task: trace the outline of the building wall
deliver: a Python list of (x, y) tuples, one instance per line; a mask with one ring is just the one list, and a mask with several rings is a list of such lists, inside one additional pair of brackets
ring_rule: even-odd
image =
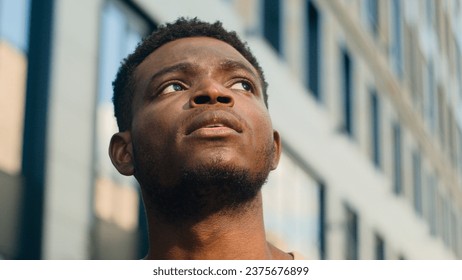
[(49, 120), (47, 154), (48, 152), (44, 222), (43, 259), (89, 259), (90, 235), (93, 218), (91, 203), (92, 199), (92, 187), (93, 173), (92, 169), (95, 113), (97, 70), (99, 12), (103, 1), (55, 1), (55, 22), (53, 30), (54, 35), (51, 76), (51, 83), (49, 107)]
[[(372, 37), (364, 20), (363, 8), (366, 1), (314, 1), (322, 14), (323, 58), (322, 102), (313, 109), (303, 101), (292, 96), (305, 94), (302, 89), (298, 94), (295, 86), (288, 92), (281, 84), (288, 81), (284, 77), (297, 72), (300, 66), (292, 60), (290, 50), (279, 55), (287, 61), (284, 76), (273, 69), (283, 69), (278, 63), (266, 64), (268, 57), (262, 59), (265, 69), (272, 69), (268, 75), (271, 82), (270, 106), (276, 126), (282, 133), (282, 138), (297, 150), (297, 154), (309, 163), (326, 183), (331, 199), (328, 203), (331, 214), (329, 222), (338, 226), (328, 226), (329, 246), (328, 258), (344, 258), (344, 223), (343, 210), (338, 205), (347, 204), (357, 212), (360, 219), (360, 258), (373, 258), (372, 232), (379, 232), (386, 242), (387, 258), (455, 258), (458, 251), (457, 246), (444, 244), (446, 231), (459, 232), (441, 222), (438, 227), (442, 234), (435, 237), (430, 234), (429, 225), (414, 208), (415, 197), (412, 158), (413, 150), (420, 152), (425, 166), (421, 171), (423, 177), (428, 169), (437, 173), (438, 191), (443, 193), (443, 200), (458, 209), (460, 221), (460, 164), (441, 152), (436, 133), (431, 131), (431, 124), (438, 116), (428, 116), (434, 99), (422, 100), (424, 95), (418, 92), (419, 86), (431, 96), (434, 92), (418, 70), (415, 74), (422, 85), (414, 85), (417, 89), (409, 88), (410, 73), (403, 73), (400, 79), (394, 65), (391, 48), (393, 44), (392, 8), (380, 1), (378, 34)], [(346, 48), (353, 62), (354, 97), (353, 104), (353, 132), (350, 136), (337, 133), (344, 123), (343, 111), (344, 101), (339, 93), (342, 89), (339, 52)], [(373, 170), (370, 161), (370, 111), (368, 107), (368, 92), (370, 88), (375, 88), (380, 99), (381, 119), (380, 143), (382, 159), (381, 168)], [(393, 135), (393, 123), (399, 124), (401, 133), (401, 194), (393, 195), (395, 170)], [(421, 193), (426, 199), (422, 204), (423, 210), (441, 216), (437, 221), (444, 220), (444, 207), (430, 194), (426, 194), (427, 182), (424, 178), (421, 182)], [(286, 1), (283, 9), (286, 23), (282, 25), (283, 33), (292, 34), (294, 30), (284, 29), (298, 18), (303, 6), (296, 1)], [(333, 141), (337, 138), (338, 143), (324, 141), (318, 147), (313, 138), (319, 133), (315, 127), (309, 127), (310, 120), (315, 121), (328, 120), (324, 127), (330, 127), (332, 135), (326, 138)], [(436, 66), (435, 75), (444, 80), (444, 84), (460, 84), (460, 77), (441, 74), (447, 66), (444, 62)], [(402, 30), (408, 22), (407, 13), (412, 9), (427, 9), (417, 2), (399, 6), (402, 14), (407, 16), (402, 19)], [(418, 31), (415, 37), (432, 37), (431, 32), (414, 24), (413, 28)], [(424, 52), (433, 44), (420, 41), (412, 46), (414, 50)], [(290, 45), (303, 45), (303, 40), (292, 39), (283, 44)], [(426, 65), (426, 61), (416, 61), (414, 65), (406, 65), (418, 68)], [(453, 145), (450, 153), (460, 157), (460, 149)], [(312, 147), (321, 154), (318, 158), (305, 147)], [(442, 108), (444, 112), (451, 111), (455, 101)], [(406, 41), (402, 34), (400, 43), (403, 53)], [(453, 96), (456, 91), (446, 90), (444, 95)], [(444, 31), (456, 37), (455, 29)], [(327, 113), (317, 117), (310, 111)], [(418, 104), (424, 104), (425, 111), (421, 113)], [(432, 203), (438, 204), (436, 209), (428, 209)], [(333, 161), (323, 167), (323, 162), (327, 159)], [(443, 57), (444, 53), (435, 53), (434, 56)], [(284, 48), (296, 51), (296, 46)], [(287, 10), (292, 10), (296, 14), (287, 14)], [(376, 209), (375, 205), (380, 205), (384, 209)], [(451, 141), (460, 142), (452, 136)], [(291, 7), (300, 4), (298, 9)], [(450, 4), (440, 5), (448, 8)], [(364, 174), (363, 178), (355, 177)], [(402, 236), (405, 231), (408, 237)], [(407, 240), (418, 240), (413, 243)], [(264, 52), (258, 49), (259, 54)]]

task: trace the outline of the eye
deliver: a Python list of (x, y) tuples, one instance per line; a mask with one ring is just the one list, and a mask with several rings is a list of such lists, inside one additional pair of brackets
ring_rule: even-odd
[(172, 83), (163, 88), (165, 89), (163, 89), (161, 92), (161, 94), (165, 94), (178, 91), (182, 91), (186, 89), (185, 88), (182, 84), (178, 83)]
[(253, 90), (252, 85), (248, 82), (244, 81), (240, 81), (238, 82), (233, 84), (230, 88), (233, 89), (242, 90), (250, 92), (254, 91)]

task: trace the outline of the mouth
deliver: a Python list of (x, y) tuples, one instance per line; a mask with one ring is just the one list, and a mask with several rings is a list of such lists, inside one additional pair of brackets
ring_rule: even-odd
[(206, 111), (202, 113), (195, 117), (191, 123), (187, 126), (186, 131), (186, 135), (189, 135), (195, 132), (200, 131), (203, 133), (209, 131), (214, 133), (230, 131), (242, 133), (242, 127), (241, 123), (237, 117), (233, 114), (225, 111), (220, 110), (218, 111)]
[(211, 128), (226, 127), (224, 125), (220, 124), (211, 124), (213, 125), (208, 125), (203, 128)]

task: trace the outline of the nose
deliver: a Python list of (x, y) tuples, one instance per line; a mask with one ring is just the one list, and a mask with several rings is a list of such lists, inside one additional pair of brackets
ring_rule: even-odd
[(203, 105), (213, 105), (218, 104), (231, 107), (234, 105), (234, 100), (228, 89), (219, 83), (212, 81), (204, 81), (199, 87), (194, 94), (190, 97), (190, 106), (195, 107)]

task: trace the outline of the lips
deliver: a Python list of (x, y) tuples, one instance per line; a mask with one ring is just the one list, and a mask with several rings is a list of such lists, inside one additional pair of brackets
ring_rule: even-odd
[(242, 127), (241, 123), (238, 118), (238, 117), (231, 113), (221, 110), (216, 110), (212, 111), (206, 111), (193, 118), (191, 123), (186, 127), (186, 135), (188, 135), (199, 129), (206, 128), (214, 129), (226, 127), (234, 130), (239, 133), (243, 132), (242, 131)]

